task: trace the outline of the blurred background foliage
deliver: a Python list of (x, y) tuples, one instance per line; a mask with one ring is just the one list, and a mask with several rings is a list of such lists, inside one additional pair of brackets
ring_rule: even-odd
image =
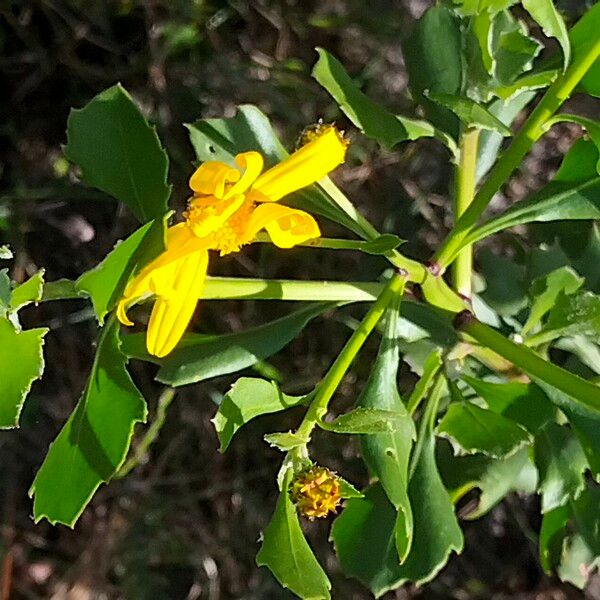
[[(156, 126), (171, 158), (172, 207), (183, 207), (194, 156), (182, 124), (199, 118), (233, 116), (238, 103), (254, 103), (270, 117), (291, 149), (303, 128), (321, 118), (348, 128), (352, 145), (348, 163), (336, 173), (336, 180), (375, 225), (407, 239), (406, 254), (425, 260), (450, 226), (448, 194), (452, 174), (445, 149), (428, 139), (386, 153), (352, 129), (323, 90), (309, 76), (319, 45), (334, 53), (373, 99), (402, 114), (413, 114), (399, 41), (430, 3), (426, 0), (278, 0), (274, 1), (130, 0), (5, 0), (0, 3), (0, 240), (16, 252), (10, 276), (20, 282), (43, 266), (48, 281), (64, 277), (75, 278), (101, 260), (117, 240), (134, 230), (133, 217), (94, 191), (81, 186), (61, 151), (69, 108), (82, 106), (100, 91), (120, 80)], [(263, 433), (293, 427), (301, 414), (295, 411), (257, 420), (240, 432), (225, 455), (217, 454), (218, 442), (210, 421), (217, 401), (239, 374), (178, 390), (165, 424), (143, 465), (99, 492), (74, 530), (31, 522), (31, 502), (25, 493), (51, 442), (67, 418), (84, 385), (93, 356), (96, 327), (90, 307), (77, 300), (23, 310), (25, 326), (47, 325), (52, 329), (46, 341), (47, 370), (27, 401), (21, 429), (0, 435), (0, 594), (1, 598), (288, 599), (267, 571), (254, 566), (258, 537), (274, 507), (280, 454), (262, 443)], [(538, 498), (511, 496), (482, 520), (465, 523), (466, 551), (453, 559), (440, 577), (423, 590), (403, 589), (385, 598), (600, 598), (600, 583), (593, 577), (585, 593), (543, 575), (537, 562)], [(587, 286), (598, 291), (600, 240), (595, 225), (575, 222), (557, 243), (556, 224), (498, 236), (478, 254), (477, 266), (487, 281), (486, 301), (499, 312), (510, 316), (524, 297), (535, 261), (572, 262), (595, 277)], [(385, 266), (383, 258), (299, 248), (284, 254), (262, 244), (219, 262), (216, 274), (300, 278), (373, 280)], [(345, 341), (361, 307), (319, 317), (287, 348), (254, 372), (279, 380), (290, 394), (311, 390)], [(553, 127), (492, 207), (495, 211), (545, 184), (580, 131), (574, 125)], [(236, 331), (286, 313), (281, 303), (202, 302), (195, 316), (195, 329), (210, 332)], [(332, 445), (331, 437), (315, 436), (314, 457), (362, 487), (368, 476), (352, 440)], [(331, 574), (337, 599), (369, 598), (358, 583), (343, 578), (327, 540), (327, 524), (315, 522), (305, 527), (318, 555)], [(336, 409), (350, 407), (365, 382), (377, 345), (371, 342), (347, 376), (336, 398)], [(131, 372), (155, 411), (158, 392), (150, 366), (134, 363)], [(558, 4), (571, 22), (587, 8), (584, 0), (570, 0)], [(408, 390), (415, 378), (403, 363), (399, 388)], [(574, 99), (579, 113), (594, 114), (599, 105)], [(333, 224), (323, 223), (326, 234), (341, 234)]]

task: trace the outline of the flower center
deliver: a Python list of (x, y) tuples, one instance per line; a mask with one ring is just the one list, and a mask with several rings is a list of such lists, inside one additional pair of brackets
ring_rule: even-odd
[(187, 224), (197, 236), (206, 240), (209, 249), (219, 251), (221, 256), (239, 251), (240, 247), (252, 241), (247, 234), (247, 227), (251, 214), (255, 207), (255, 202), (240, 195), (229, 200), (222, 200), (211, 197), (196, 197), (191, 199), (188, 205), (188, 209), (184, 214)]
[(341, 499), (341, 489), (339, 479), (336, 474), (324, 467), (314, 465), (299, 473), (292, 482), (290, 489), (290, 495), (298, 510), (301, 514), (311, 520), (325, 517), (331, 512), (335, 511)]

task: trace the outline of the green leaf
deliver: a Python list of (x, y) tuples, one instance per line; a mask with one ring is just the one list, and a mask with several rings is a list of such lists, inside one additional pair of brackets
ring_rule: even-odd
[[(594, 144), (598, 152), (600, 152), (600, 121), (589, 118), (571, 114), (559, 114), (554, 116), (545, 124), (545, 128), (551, 128), (555, 123), (568, 122), (578, 124), (586, 130), (591, 140)], [(596, 173), (600, 175), (600, 158), (596, 164)]]
[(587, 291), (583, 291), (569, 295), (562, 291), (550, 312), (546, 323), (541, 331), (528, 338), (528, 344), (535, 345), (546, 343), (555, 339), (560, 336), (575, 335), (579, 333), (596, 336), (600, 333), (600, 296)]
[(531, 16), (541, 27), (544, 33), (548, 37), (553, 37), (557, 39), (562, 48), (564, 60), (564, 70), (570, 62), (571, 48), (570, 41), (565, 23), (562, 17), (554, 5), (553, 0), (522, 0), (523, 6)]
[(14, 312), (31, 303), (37, 303), (41, 300), (44, 282), (44, 269), (42, 269), (33, 275), (25, 282), (15, 287), (12, 291), (10, 302), (10, 310)]
[(511, 456), (500, 459), (492, 458), (481, 454), (460, 456), (454, 456), (449, 442), (445, 445), (439, 444), (438, 453), (438, 463), (444, 482), (455, 503), (467, 492), (476, 488), (480, 490), (477, 507), (463, 518), (470, 520), (476, 519), (484, 515), (503, 499), (510, 491), (518, 491), (528, 493), (534, 493), (537, 485), (537, 472), (529, 457), (528, 448), (523, 448)]
[(145, 347), (145, 334), (134, 334), (123, 337), (123, 350), (127, 356), (156, 363), (162, 366), (157, 375), (157, 380), (173, 386), (180, 386), (239, 371), (267, 358), (276, 353), (293, 340), (313, 318), (335, 305), (331, 303), (313, 303), (277, 320), (236, 333), (220, 335), (186, 334), (177, 349), (164, 359), (158, 359), (148, 354)]
[(359, 580), (378, 598), (399, 585), (401, 579), (399, 559), (394, 542), (395, 532), (396, 512), (379, 482), (365, 489), (363, 498), (350, 499), (346, 504), (341, 515), (335, 519), (331, 532), (331, 537), (344, 574)]
[(468, 453), (480, 452), (491, 457), (504, 457), (509, 456), (531, 441), (528, 432), (515, 422), (497, 413), (480, 407), (470, 402), (452, 403), (437, 428), (437, 434), (448, 436), (463, 450)]
[(577, 336), (562, 337), (555, 341), (553, 345), (554, 347), (574, 354), (578, 360), (598, 375), (600, 375), (600, 346), (593, 340), (583, 335), (575, 335)]
[(446, 563), (452, 551), (462, 552), (464, 542), (462, 532), (454, 512), (454, 507), (437, 469), (435, 457), (435, 439), (432, 433), (427, 432), (416, 467), (409, 484), (409, 498), (413, 509), (414, 525), (413, 539), (419, 543), (413, 543), (409, 556), (400, 568), (402, 578), (420, 585), (433, 579)]
[[(600, 482), (600, 415), (569, 395), (542, 381), (537, 381), (539, 385), (550, 400), (563, 411), (570, 423), (586, 455), (592, 474), (596, 480)], [(598, 397), (600, 400), (600, 387), (598, 387)]]
[(44, 367), (43, 351), (44, 337), (49, 329), (43, 328), (33, 329), (25, 331), (17, 331), (8, 319), (0, 317), (0, 429), (17, 427), (22, 406), (33, 382), (41, 377)]
[(13, 258), (13, 254), (9, 246), (7, 245), (0, 245), (0, 259), (3, 260), (9, 260)]
[[(219, 161), (233, 165), (236, 154), (252, 150), (260, 151), (265, 160), (265, 168), (273, 166), (289, 156), (272, 127), (267, 117), (257, 108), (251, 105), (240, 105), (235, 117), (222, 119), (205, 119), (186, 125), (198, 161)], [(363, 229), (327, 195), (319, 185), (312, 185), (285, 198), (283, 202), (325, 217), (342, 225), (362, 237), (364, 233)]]
[(440, 140), (455, 154), (457, 150), (456, 144), (452, 138), (426, 121), (395, 115), (368, 98), (352, 80), (340, 62), (325, 50), (318, 48), (319, 58), (312, 71), (313, 76), (331, 95), (349, 119), (367, 136), (380, 142), (391, 149), (397, 144), (409, 140), (415, 140), (422, 137), (434, 137)]
[(479, 380), (466, 375), (461, 378), (487, 403), (490, 410), (502, 415), (513, 421), (517, 422), (530, 432), (534, 433), (547, 422), (554, 419), (555, 409), (546, 396), (536, 385), (516, 382), (504, 383), (495, 383)]
[(154, 129), (149, 124), (124, 88), (118, 84), (99, 94), (82, 109), (72, 110), (68, 120), (66, 157), (81, 168), (82, 178), (87, 184), (103, 191), (129, 206), (142, 223), (161, 216), (167, 211), (167, 202), (172, 188), (167, 184), (168, 158)]
[(504, 102), (514, 99), (517, 95), (525, 91), (537, 90), (548, 87), (558, 77), (559, 70), (555, 69), (529, 73), (517, 79), (512, 83), (495, 88), (494, 93)]
[(400, 411), (386, 410), (374, 408), (359, 407), (345, 414), (339, 416), (331, 422), (319, 422), (319, 426), (323, 429), (332, 432), (342, 434), (367, 434), (390, 433), (400, 430), (404, 431), (406, 424), (406, 410)]
[(539, 323), (542, 319), (554, 306), (558, 297), (562, 293), (570, 295), (577, 291), (585, 280), (569, 267), (565, 266), (555, 270), (544, 277), (536, 279), (532, 285), (531, 294), (533, 297), (533, 303), (528, 318), (521, 331), (521, 335), (525, 336), (534, 327)]
[(408, 410), (412, 414), (417, 407), (428, 392), (434, 380), (435, 376), (442, 366), (441, 350), (437, 347), (428, 355), (424, 363), (422, 375), (416, 384), (407, 403)]
[[(600, 418), (600, 387), (568, 370), (543, 359), (532, 350), (524, 345), (515, 343), (493, 329), (475, 319), (466, 319), (461, 329), (467, 334), (471, 336), (478, 342), (489, 348), (533, 378), (537, 385), (544, 382), (545, 386), (541, 388), (546, 392), (546, 387), (555, 388), (567, 395), (569, 401), (575, 408), (580, 407), (582, 411), (590, 412)], [(555, 403), (555, 399), (549, 398)]]
[(461, 552), (463, 547), (463, 536), (455, 515), (453, 505), (439, 475), (435, 462), (435, 439), (428, 431), (417, 464), (409, 485), (409, 495), (414, 517), (414, 543), (404, 563), (400, 564), (393, 540), (395, 536), (396, 516), (393, 506), (386, 497), (381, 486), (375, 485), (365, 490), (365, 498), (349, 500), (340, 518), (336, 519), (332, 529), (332, 538), (343, 570), (346, 575), (358, 578), (378, 597), (407, 581), (420, 585), (432, 579), (445, 565), (452, 551)]
[(438, 127), (452, 134), (457, 133), (458, 125), (456, 117), (446, 109), (428, 100), (424, 93), (445, 94), (455, 95), (460, 92), (463, 76), (461, 23), (452, 10), (439, 4), (428, 9), (416, 24), (411, 34), (402, 45), (403, 54), (409, 76), (409, 85), (413, 98), (424, 106), (429, 119)]
[(8, 275), (8, 269), (0, 269), (0, 317), (3, 312), (1, 309), (8, 309), (10, 305), (11, 296), (12, 292), (11, 285), (11, 281)]
[(351, 484), (347, 481), (340, 477), (338, 477), (338, 481), (340, 485), (340, 497), (344, 499), (359, 498), (363, 498), (364, 494), (357, 489)]
[(434, 94), (428, 93), (427, 97), (439, 104), (447, 108), (457, 115), (461, 122), (468, 127), (495, 131), (505, 136), (511, 136), (512, 132), (506, 125), (496, 117), (485, 107), (468, 98), (450, 95), (451, 94)]
[[(479, 137), (476, 178), (478, 182), (488, 172), (495, 162), (502, 145), (505, 136), (495, 131), (481, 130)], [(536, 93), (529, 91), (522, 91), (506, 100), (496, 100), (489, 104), (488, 109), (490, 113), (502, 122), (505, 126), (509, 127), (522, 110), (534, 99)]]
[[(589, 51), (589, 47), (597, 40), (597, 35), (600, 28), (600, 3), (596, 2), (581, 18), (574, 26), (569, 33), (574, 61)], [(600, 98), (600, 60), (598, 58), (582, 79), (580, 85), (589, 94)]]
[(387, 311), (384, 332), (377, 357), (366, 385), (357, 402), (358, 410), (390, 411), (398, 416), (395, 431), (362, 436), (361, 441), (362, 455), (369, 469), (379, 478), (388, 497), (398, 512), (396, 524), (396, 544), (401, 563), (406, 558), (411, 546), (413, 537), (413, 518), (407, 491), (408, 481), (408, 463), (413, 442), (416, 436), (413, 420), (407, 413), (397, 388), (397, 376), (400, 359), (398, 343), (401, 325), (399, 313), (400, 306), (399, 302), (390, 306)]
[(570, 524), (572, 533), (563, 544), (560, 564), (557, 570), (561, 580), (570, 582), (577, 587), (583, 589), (592, 573), (600, 562), (600, 515), (598, 508), (600, 501), (600, 492), (597, 487), (588, 487), (571, 505), (571, 515)]
[(279, 432), (265, 435), (264, 437), (265, 441), (273, 447), (285, 452), (304, 446), (309, 442), (309, 438), (303, 437), (290, 431), (291, 432)]
[(62, 279), (44, 283), (43, 291), (41, 301), (45, 302), (55, 300), (68, 299), (85, 298), (87, 294), (78, 290), (75, 281), (64, 278)]
[(591, 573), (597, 569), (599, 561), (598, 556), (588, 546), (584, 537), (579, 531), (572, 535), (564, 542), (562, 552), (560, 564), (557, 569), (557, 573), (559, 577), (563, 582), (567, 582), (582, 590), (586, 585)]
[(527, 291), (529, 282), (524, 267), (512, 260), (494, 253), (488, 248), (484, 248), (477, 256), (481, 271), (485, 278), (486, 288), (482, 295), (484, 301), (501, 316), (508, 317), (518, 314), (528, 303)]
[(495, 16), (493, 24), (494, 47), (493, 51), (495, 63), (493, 87), (509, 85), (515, 82), (518, 77), (532, 68), (534, 60), (543, 48), (542, 44), (534, 38), (529, 36), (526, 26), (523, 21), (515, 19), (509, 11), (502, 11)]
[(559, 563), (564, 538), (566, 534), (566, 529), (570, 514), (570, 508), (567, 506), (562, 506), (543, 514), (539, 538), (539, 554), (541, 566), (547, 574), (550, 574), (555, 566)]
[(486, 12), (494, 14), (507, 9), (516, 4), (518, 0), (453, 0), (453, 4), (461, 15), (466, 16), (472, 16)]
[[(493, 12), (481, 11), (466, 23), (463, 31), (464, 55), (464, 80), (461, 94), (478, 102), (486, 104), (498, 95), (498, 90), (511, 86), (532, 68), (534, 59), (539, 53), (542, 47), (536, 39), (529, 36), (525, 23), (513, 17), (509, 11)], [(508, 94), (511, 96), (527, 86), (519, 85)]]
[(557, 425), (556, 423), (547, 423), (536, 435), (533, 451), (534, 461), (539, 473), (539, 484), (538, 491), (542, 497), (542, 513), (546, 513), (564, 505), (579, 495), (585, 486), (583, 474), (587, 467), (587, 460), (579, 442), (568, 426)]
[(220, 452), (224, 452), (230, 444), (232, 438), (238, 429), (259, 415), (278, 412), (302, 403), (306, 397), (290, 396), (282, 393), (278, 386), (273, 382), (260, 379), (243, 377), (237, 380), (221, 401), (217, 412), (212, 421), (215, 427), (220, 443)]
[(565, 156), (559, 168), (552, 182), (581, 183), (597, 178), (598, 173), (597, 165), (600, 160), (600, 154), (598, 146), (591, 140), (581, 138), (574, 143)]
[(288, 491), (290, 480), (288, 475), (285, 480), (283, 490), (280, 494), (272, 519), (264, 532), (262, 546), (256, 558), (257, 566), (266, 566), (282, 586), (289, 589), (301, 598), (307, 600), (318, 600), (329, 599), (331, 585), (325, 573), (315, 557), (302, 532), (296, 510), (289, 496)]
[(160, 218), (147, 223), (137, 230), (125, 240), (117, 244), (101, 263), (91, 270), (83, 274), (76, 282), (76, 290), (81, 293), (85, 293), (91, 297), (93, 306), (100, 325), (104, 324), (104, 318), (114, 307), (122, 295), (130, 276), (148, 263), (164, 250), (165, 218)]
[(34, 497), (34, 518), (36, 522), (44, 518), (53, 524), (61, 523), (72, 527), (99, 486), (110, 479), (124, 462), (130, 443), (135, 423), (145, 421), (147, 412), (144, 400), (131, 379), (126, 369), (126, 360), (119, 350), (118, 326), (112, 321), (103, 330), (90, 377), (82, 397), (65, 425), (51, 446), (45, 459), (34, 480), (30, 492)]
[(528, 200), (521, 201), (514, 204), (505, 212), (475, 228), (467, 238), (462, 247), (485, 238), (497, 232), (514, 226), (532, 222), (546, 222), (562, 220), (584, 220), (600, 218), (600, 177), (575, 185), (566, 185), (560, 182), (552, 182)]
[(368, 254), (377, 255), (384, 255), (401, 245), (403, 241), (397, 236), (393, 234), (383, 234), (373, 239), (360, 244), (359, 250)]
[(495, 68), (495, 59), (493, 53), (493, 39), (494, 41), (492, 22), (492, 16), (489, 12), (485, 11), (474, 16), (472, 23), (473, 33), (477, 39), (480, 49), (482, 62), (487, 73), (491, 75)]

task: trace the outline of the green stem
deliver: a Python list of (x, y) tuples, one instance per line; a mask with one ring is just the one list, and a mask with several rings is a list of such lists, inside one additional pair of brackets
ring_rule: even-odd
[[(455, 293), (441, 277), (436, 277), (421, 263), (406, 257), (396, 250), (392, 250), (384, 255), (393, 266), (404, 271), (408, 274), (408, 281), (421, 285), (425, 300), (436, 307), (458, 313), (466, 307), (459, 295)], [(343, 211), (350, 216), (361, 228), (363, 236), (366, 240), (371, 240), (381, 235), (369, 221), (365, 219), (338, 187), (327, 177), (318, 182), (323, 189)]]
[(176, 392), (173, 388), (166, 388), (161, 394), (158, 401), (156, 416), (140, 442), (135, 449), (134, 455), (127, 460), (115, 476), (117, 478), (123, 478), (143, 462), (150, 447), (156, 439), (166, 419), (166, 412), (168, 408), (175, 396)]
[(437, 376), (425, 407), (425, 409), (421, 417), (418, 435), (414, 450), (411, 456), (409, 470), (409, 481), (413, 475), (420, 457), (426, 437), (432, 432), (435, 426), (435, 419), (444, 388), (445, 376), (440, 372)]
[(478, 342), (511, 362), (527, 374), (543, 381), (571, 397), (574, 402), (578, 402), (595, 411), (600, 411), (600, 388), (576, 375), (558, 366), (546, 361), (530, 349), (512, 342), (490, 327), (476, 320), (472, 313), (461, 313), (457, 318), (457, 327), (464, 333), (472, 337)]
[(534, 144), (544, 134), (546, 123), (570, 95), (579, 82), (600, 55), (600, 36), (585, 52), (576, 57), (569, 67), (549, 88), (514, 139), (511, 144), (496, 163), (485, 182), (481, 187), (470, 206), (458, 221), (432, 260), (442, 271), (452, 262), (464, 240), (499, 189), (503, 186)]
[[(369, 241), (375, 239), (381, 235), (378, 231), (356, 208), (340, 189), (327, 177), (319, 181), (320, 186), (334, 201), (340, 208), (358, 224), (362, 231), (365, 239)], [(405, 257), (396, 250), (392, 250), (384, 255), (394, 266), (407, 272), (409, 281), (417, 283), (422, 283), (427, 275), (427, 269), (419, 262)]]
[(330, 400), (348, 369), (369, 335), (377, 324), (391, 301), (396, 297), (402, 295), (408, 277), (403, 273), (397, 273), (389, 281), (358, 327), (354, 332), (319, 385), (307, 412), (296, 433), (302, 438), (309, 439), (313, 429), (319, 420), (325, 415)]
[(207, 277), (202, 292), (201, 299), (243, 299), (262, 300), (309, 301), (355, 302), (364, 301), (375, 301), (384, 288), (385, 284), (374, 282), (303, 281), (299, 280), (237, 278), (222, 277)]
[[(296, 245), (297, 246), (328, 249), (357, 250), (365, 251), (362, 249), (370, 242), (362, 240), (354, 240), (319, 237)], [(264, 233), (259, 233), (254, 241), (256, 243), (273, 243), (269, 235)]]
[[(478, 144), (479, 140), (479, 130), (471, 128), (462, 133), (460, 144), (460, 158), (456, 172), (456, 186), (454, 206), (454, 215), (456, 221), (466, 212), (473, 200), (475, 192)], [(452, 275), (454, 288), (463, 298), (470, 298), (472, 293), (471, 285), (473, 260), (471, 247), (469, 246), (460, 251), (453, 265)]]

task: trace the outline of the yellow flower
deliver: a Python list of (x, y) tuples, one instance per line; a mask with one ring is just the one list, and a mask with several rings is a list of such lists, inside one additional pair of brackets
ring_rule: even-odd
[(324, 518), (331, 512), (335, 511), (341, 499), (341, 488), (339, 479), (335, 473), (324, 467), (314, 465), (298, 473), (292, 482), (290, 488), (290, 496), (301, 514), (311, 520), (315, 518)]
[(191, 177), (189, 184), (193, 192), (184, 215), (185, 221), (169, 228), (167, 232), (166, 250), (140, 272), (127, 286), (117, 308), (118, 319), (125, 325), (133, 325), (126, 313), (127, 308), (144, 297), (153, 295), (157, 298), (148, 324), (147, 347), (149, 354), (162, 357), (171, 352), (185, 332), (201, 294), (208, 266), (208, 250), (214, 250), (223, 255), (238, 251), (244, 245), (253, 241), (260, 230), (266, 229), (273, 243), (281, 248), (290, 248), (320, 235), (319, 227), (311, 214), (274, 203), (282, 198), (321, 179), (344, 161), (347, 143), (333, 126), (325, 126), (320, 134), (280, 163), (263, 173), (263, 157), (258, 152), (252, 151), (238, 154), (235, 159), (238, 169), (220, 162), (209, 161), (202, 164)]

